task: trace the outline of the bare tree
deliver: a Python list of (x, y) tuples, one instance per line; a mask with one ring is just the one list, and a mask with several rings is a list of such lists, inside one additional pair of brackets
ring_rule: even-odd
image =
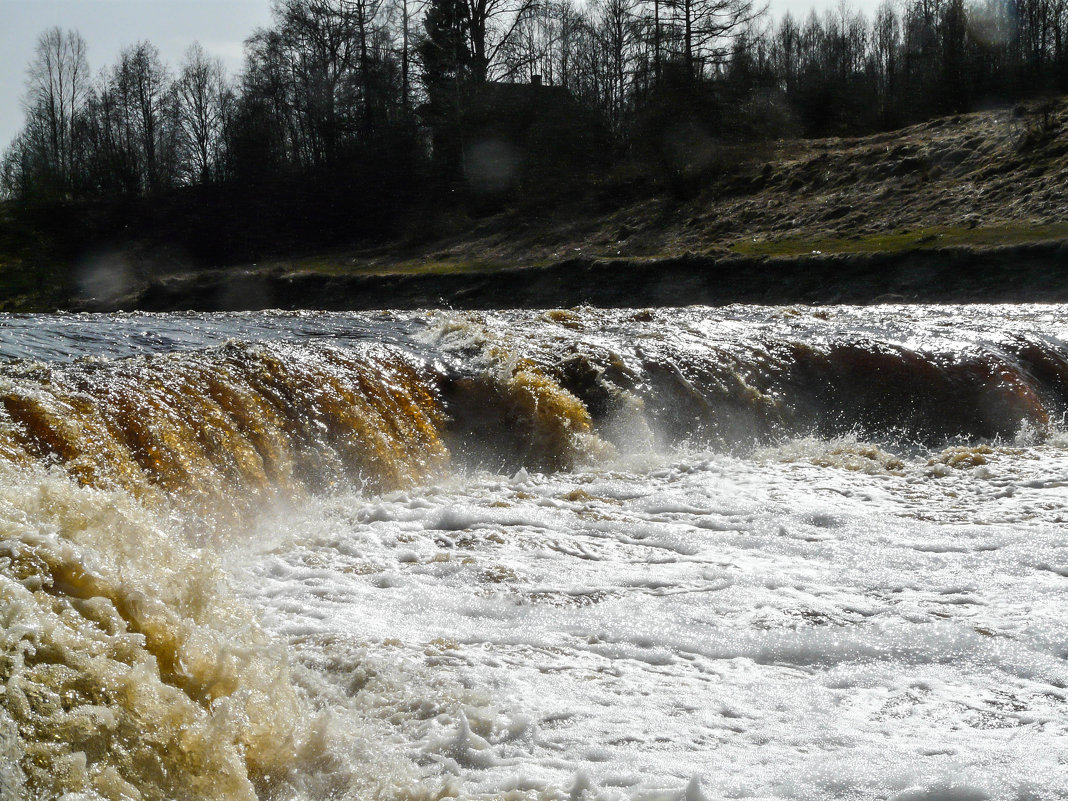
[(361, 91), (361, 97), (363, 132), (364, 137), (372, 136), (375, 126), (375, 117), (374, 112), (376, 104), (373, 69), (372, 51), (375, 34), (375, 26), (382, 7), (382, 0), (341, 0), (342, 13), (351, 19), (355, 26), (358, 48), (359, 83)]
[(873, 55), (882, 110), (886, 112), (888, 103), (896, 85), (898, 52), (901, 46), (901, 32), (899, 19), (891, 0), (884, 0), (877, 10), (873, 25), (872, 38)]
[(161, 60), (158, 49), (150, 42), (144, 41), (124, 50), (114, 70), (112, 79), (121, 110), (126, 147), (137, 154), (143, 189), (153, 190), (163, 187), (173, 178), (172, 168), (176, 132), (174, 124), (175, 110), (174, 96), (168, 72)]
[[(357, 133), (364, 139), (370, 138), (376, 126), (375, 110), (379, 105), (378, 75), (385, 39), (381, 34), (382, 0), (278, 0), (274, 7), (277, 30), (259, 32), (251, 43), (254, 51), (269, 57), (281, 70), (273, 70), (285, 86), (289, 109), (293, 117), (293, 129), (306, 161), (319, 165), (335, 163), (341, 146)], [(255, 73), (273, 72), (256, 66)]]
[(186, 52), (175, 87), (178, 113), (183, 147), (183, 167), (190, 180), (209, 183), (220, 161), (223, 141), (223, 132), (229, 93), (223, 65), (220, 59), (209, 57), (199, 43), (194, 43)]
[(48, 153), (49, 166), (56, 179), (65, 187), (71, 184), (74, 170), (75, 136), (75, 119), (85, 98), (89, 82), (85, 40), (75, 31), (63, 31), (57, 26), (42, 33), (38, 39), (33, 60), (28, 69), (28, 87), (26, 107), (29, 116), (37, 118), (36, 133), (45, 138), (39, 143)]
[(496, 71), (502, 78), (527, 82), (534, 75), (540, 75), (548, 84), (556, 83), (558, 49), (561, 36), (561, 23), (560, 6), (550, 0), (533, 8), (520, 19), (500, 57), (500, 66)]
[(293, 85), (290, 95), (296, 116), (295, 123), (309, 163), (320, 165), (334, 162), (345, 128), (351, 124), (349, 117), (356, 65), (359, 57), (352, 17), (344, 0), (282, 0), (273, 8), (277, 21), (283, 72), (291, 77)]
[(599, 0), (594, 8), (596, 26), (604, 53), (604, 61), (606, 69), (605, 82), (607, 93), (609, 120), (617, 129), (622, 120), (626, 103), (628, 83), (635, 39), (634, 0)]
[(718, 66), (724, 63), (730, 50), (730, 38), (733, 33), (741, 30), (766, 12), (766, 7), (755, 0), (664, 0), (664, 5), (672, 11), (681, 34), (681, 59), (688, 75), (692, 78), (703, 74), (707, 66)]
[(27, 134), (24, 130), (16, 136), (0, 158), (0, 199), (13, 198), (28, 195), (30, 189), (28, 182), (34, 174), (33, 165), (28, 162), (32, 151), (27, 142), (28, 138)]
[(537, 6), (536, 0), (462, 0), (460, 6), (464, 19), (464, 27), (470, 54), (471, 76), (474, 83), (484, 83), (490, 76), (498, 61), (498, 57), (503, 55), (520, 25)]
[(577, 54), (586, 28), (586, 19), (573, 0), (560, 0), (556, 7), (558, 22), (558, 38), (554, 61), (555, 65), (556, 82), (570, 90), (575, 95), (579, 94), (576, 78), (576, 65), (580, 60)]
[(427, 0), (393, 0), (393, 5), (390, 10), (393, 24), (399, 34), (399, 46), (396, 51), (400, 61), (400, 100), (403, 113), (407, 115), (410, 110), (412, 100), (413, 82), (411, 77), (412, 63), (417, 38), (416, 31), (416, 20), (422, 16), (425, 11)]

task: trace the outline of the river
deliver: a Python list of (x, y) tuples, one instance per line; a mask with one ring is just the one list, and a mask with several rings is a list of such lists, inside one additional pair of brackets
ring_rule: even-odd
[(173, 314), (3, 316), (0, 337), (0, 795), (3, 799), (271, 799), (710, 801), (717, 798), (936, 801), (1063, 799), (1068, 785), (1068, 535), (1068, 308), (1057, 306), (896, 306), (462, 312)]

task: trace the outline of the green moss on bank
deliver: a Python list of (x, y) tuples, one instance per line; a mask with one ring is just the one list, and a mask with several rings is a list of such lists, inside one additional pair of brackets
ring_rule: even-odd
[[(445, 256), (395, 260), (381, 258), (368, 259), (339, 256), (316, 256), (273, 265), (282, 269), (334, 275), (432, 275), (491, 273), (520, 266), (513, 263), (491, 259)], [(526, 267), (546, 266), (552, 262), (533, 260), (520, 265)]]
[(1068, 240), (1068, 222), (1042, 225), (1012, 224), (984, 227), (966, 227), (938, 226), (905, 231), (849, 237), (832, 236), (812, 237), (786, 237), (779, 239), (744, 239), (733, 244), (731, 250), (737, 254), (749, 256), (794, 257), (809, 255), (848, 253), (892, 253), (913, 250), (928, 250), (951, 247), (985, 248), (1026, 244), (1034, 242)]

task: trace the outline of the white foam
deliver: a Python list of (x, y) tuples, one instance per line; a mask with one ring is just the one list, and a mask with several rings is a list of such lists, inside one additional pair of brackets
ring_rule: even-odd
[[(1063, 575), (1056, 570), (1066, 555), (1054, 506), (1039, 509), (1060, 488), (1030, 479), (1055, 469), (1056, 453), (1032, 451), (994, 460), (990, 475), (961, 471), (933, 480), (920, 456), (893, 475), (871, 474), (803, 460), (743, 459), (700, 453), (644, 471), (615, 467), (570, 475), (528, 475), (520, 483), (481, 473), (426, 490), (422, 509), (401, 500), (373, 500), (374, 515), (361, 515), (365, 502), (355, 496), (320, 502), (296, 521), (288, 576), (250, 564), (249, 594), (264, 600), (268, 625), (294, 642), (315, 620), (320, 640), (356, 635), (383, 674), (404, 676), (404, 688), (381, 698), (381, 712), (415, 760), (427, 760), (428, 781), (458, 777), (463, 797), (524, 792), (585, 799), (796, 798), (1051, 798), (1068, 778), (1056, 746), (1068, 732), (1062, 709), (1068, 670), (1063, 660)], [(992, 481), (1013, 482), (1027, 498), (994, 504), (984, 488)], [(1028, 526), (974, 524), (990, 510), (1003, 519), (1025, 513), (1032, 515)], [(432, 726), (418, 709), (438, 710)]]

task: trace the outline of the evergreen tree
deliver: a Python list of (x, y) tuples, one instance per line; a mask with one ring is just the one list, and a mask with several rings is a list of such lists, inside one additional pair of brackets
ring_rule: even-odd
[(453, 181), (462, 176), (463, 146), (462, 106), (472, 79), (472, 56), (467, 44), (467, 30), (464, 0), (433, 0), (428, 6), (424, 22), (425, 35), (417, 50), (422, 66), (422, 75), (428, 101), (423, 110), (424, 119), (431, 129), (434, 158), (440, 174), (447, 181)]

